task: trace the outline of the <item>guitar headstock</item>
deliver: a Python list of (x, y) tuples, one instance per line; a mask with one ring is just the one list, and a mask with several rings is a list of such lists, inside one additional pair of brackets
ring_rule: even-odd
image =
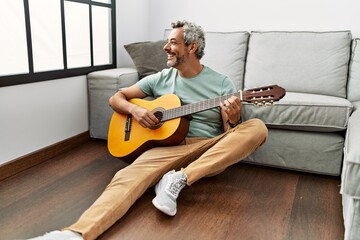
[(284, 88), (280, 87), (277, 85), (269, 85), (271, 86), (267, 86), (256, 88), (244, 90), (242, 93), (242, 100), (248, 102), (248, 103), (252, 103), (258, 106), (262, 106), (271, 105), (276, 101), (278, 101), (284, 97), (286, 92)]

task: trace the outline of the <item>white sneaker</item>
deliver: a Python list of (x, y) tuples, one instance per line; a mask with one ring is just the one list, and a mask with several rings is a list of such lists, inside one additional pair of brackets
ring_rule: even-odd
[(165, 174), (159, 182), (155, 187), (156, 197), (152, 201), (153, 204), (157, 209), (170, 216), (174, 216), (177, 211), (177, 205), (176, 200), (180, 192), (186, 185), (186, 181), (187, 179), (184, 173), (180, 171), (176, 172), (174, 170)]
[(27, 240), (84, 240), (81, 235), (81, 234), (68, 230), (60, 231), (56, 230), (58, 231), (53, 231), (49, 233), (47, 233), (42, 236), (37, 237), (29, 239)]

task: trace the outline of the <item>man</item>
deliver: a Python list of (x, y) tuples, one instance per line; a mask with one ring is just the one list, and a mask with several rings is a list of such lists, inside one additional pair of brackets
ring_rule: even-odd
[[(53, 236), (61, 236), (55, 239), (95, 239), (121, 218), (138, 198), (150, 187), (156, 184), (155, 188), (156, 196), (152, 201), (154, 206), (167, 215), (174, 216), (177, 211), (177, 199), (180, 192), (185, 186), (189, 186), (201, 178), (218, 174), (228, 167), (249, 155), (266, 141), (268, 130), (262, 121), (255, 119), (240, 123), (240, 113), (242, 104), (238, 97), (233, 96), (223, 102), (219, 107), (193, 114), (187, 138), (177, 146), (153, 148), (145, 152), (130, 165), (120, 170), (114, 177), (103, 193), (88, 210), (84, 212), (78, 221), (64, 231), (55, 231), (36, 239), (49, 239)], [(158, 97), (168, 93), (174, 93), (186, 104), (234, 93), (236, 89), (230, 79), (201, 64), (200, 60), (204, 54), (205, 42), (204, 32), (202, 28), (193, 23), (186, 21), (177, 21), (172, 24), (172, 29), (164, 49), (167, 54), (167, 64), (170, 68), (142, 79), (134, 85), (121, 90), (109, 99), (110, 106), (117, 112), (124, 114), (131, 114), (136, 121), (144, 128), (150, 128), (160, 122), (152, 112), (128, 101), (133, 98)]]

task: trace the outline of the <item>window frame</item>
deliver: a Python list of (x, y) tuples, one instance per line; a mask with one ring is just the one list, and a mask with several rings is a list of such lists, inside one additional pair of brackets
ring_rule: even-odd
[[(116, 23), (115, 0), (112, 0), (110, 4), (88, 0), (59, 0), (61, 1), (62, 47), (64, 68), (59, 70), (46, 71), (42, 72), (34, 72), (33, 57), (32, 46), (31, 31), (29, 7), (29, 0), (23, 0), (24, 4), (25, 24), (27, 46), (28, 54), (27, 53), (28, 59), (29, 73), (12, 75), (0, 76), (0, 87), (10, 86), (52, 80), (84, 75), (94, 71), (116, 68), (117, 65), (116, 60)], [(68, 69), (67, 62), (66, 41), (64, 2), (67, 1), (76, 2), (90, 5), (89, 6), (90, 41), (91, 67), (86, 67), (74, 68)], [(92, 6), (97, 6), (108, 7), (111, 11), (111, 28), (112, 50), (110, 54), (112, 58), (112, 63), (104, 65), (94, 66), (93, 40), (92, 11)]]

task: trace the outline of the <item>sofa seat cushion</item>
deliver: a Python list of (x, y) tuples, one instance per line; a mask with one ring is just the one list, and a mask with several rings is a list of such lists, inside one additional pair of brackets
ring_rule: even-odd
[(257, 118), (261, 119), (271, 128), (275, 128), (310, 131), (325, 132), (331, 132), (344, 130), (347, 128), (348, 120), (352, 110), (352, 106), (351, 102), (344, 98), (329, 96), (314, 94), (287, 92), (284, 98), (268, 107), (257, 107), (245, 102), (242, 111), (242, 118), (245, 120), (253, 118)]
[(289, 32), (274, 31), (270, 32), (252, 32), (249, 41), (244, 87), (248, 89), (264, 85), (278, 84), (287, 89), (287, 91), (309, 93), (327, 95), (346, 98), (346, 93), (347, 79), (352, 37), (350, 31), (318, 32)]

